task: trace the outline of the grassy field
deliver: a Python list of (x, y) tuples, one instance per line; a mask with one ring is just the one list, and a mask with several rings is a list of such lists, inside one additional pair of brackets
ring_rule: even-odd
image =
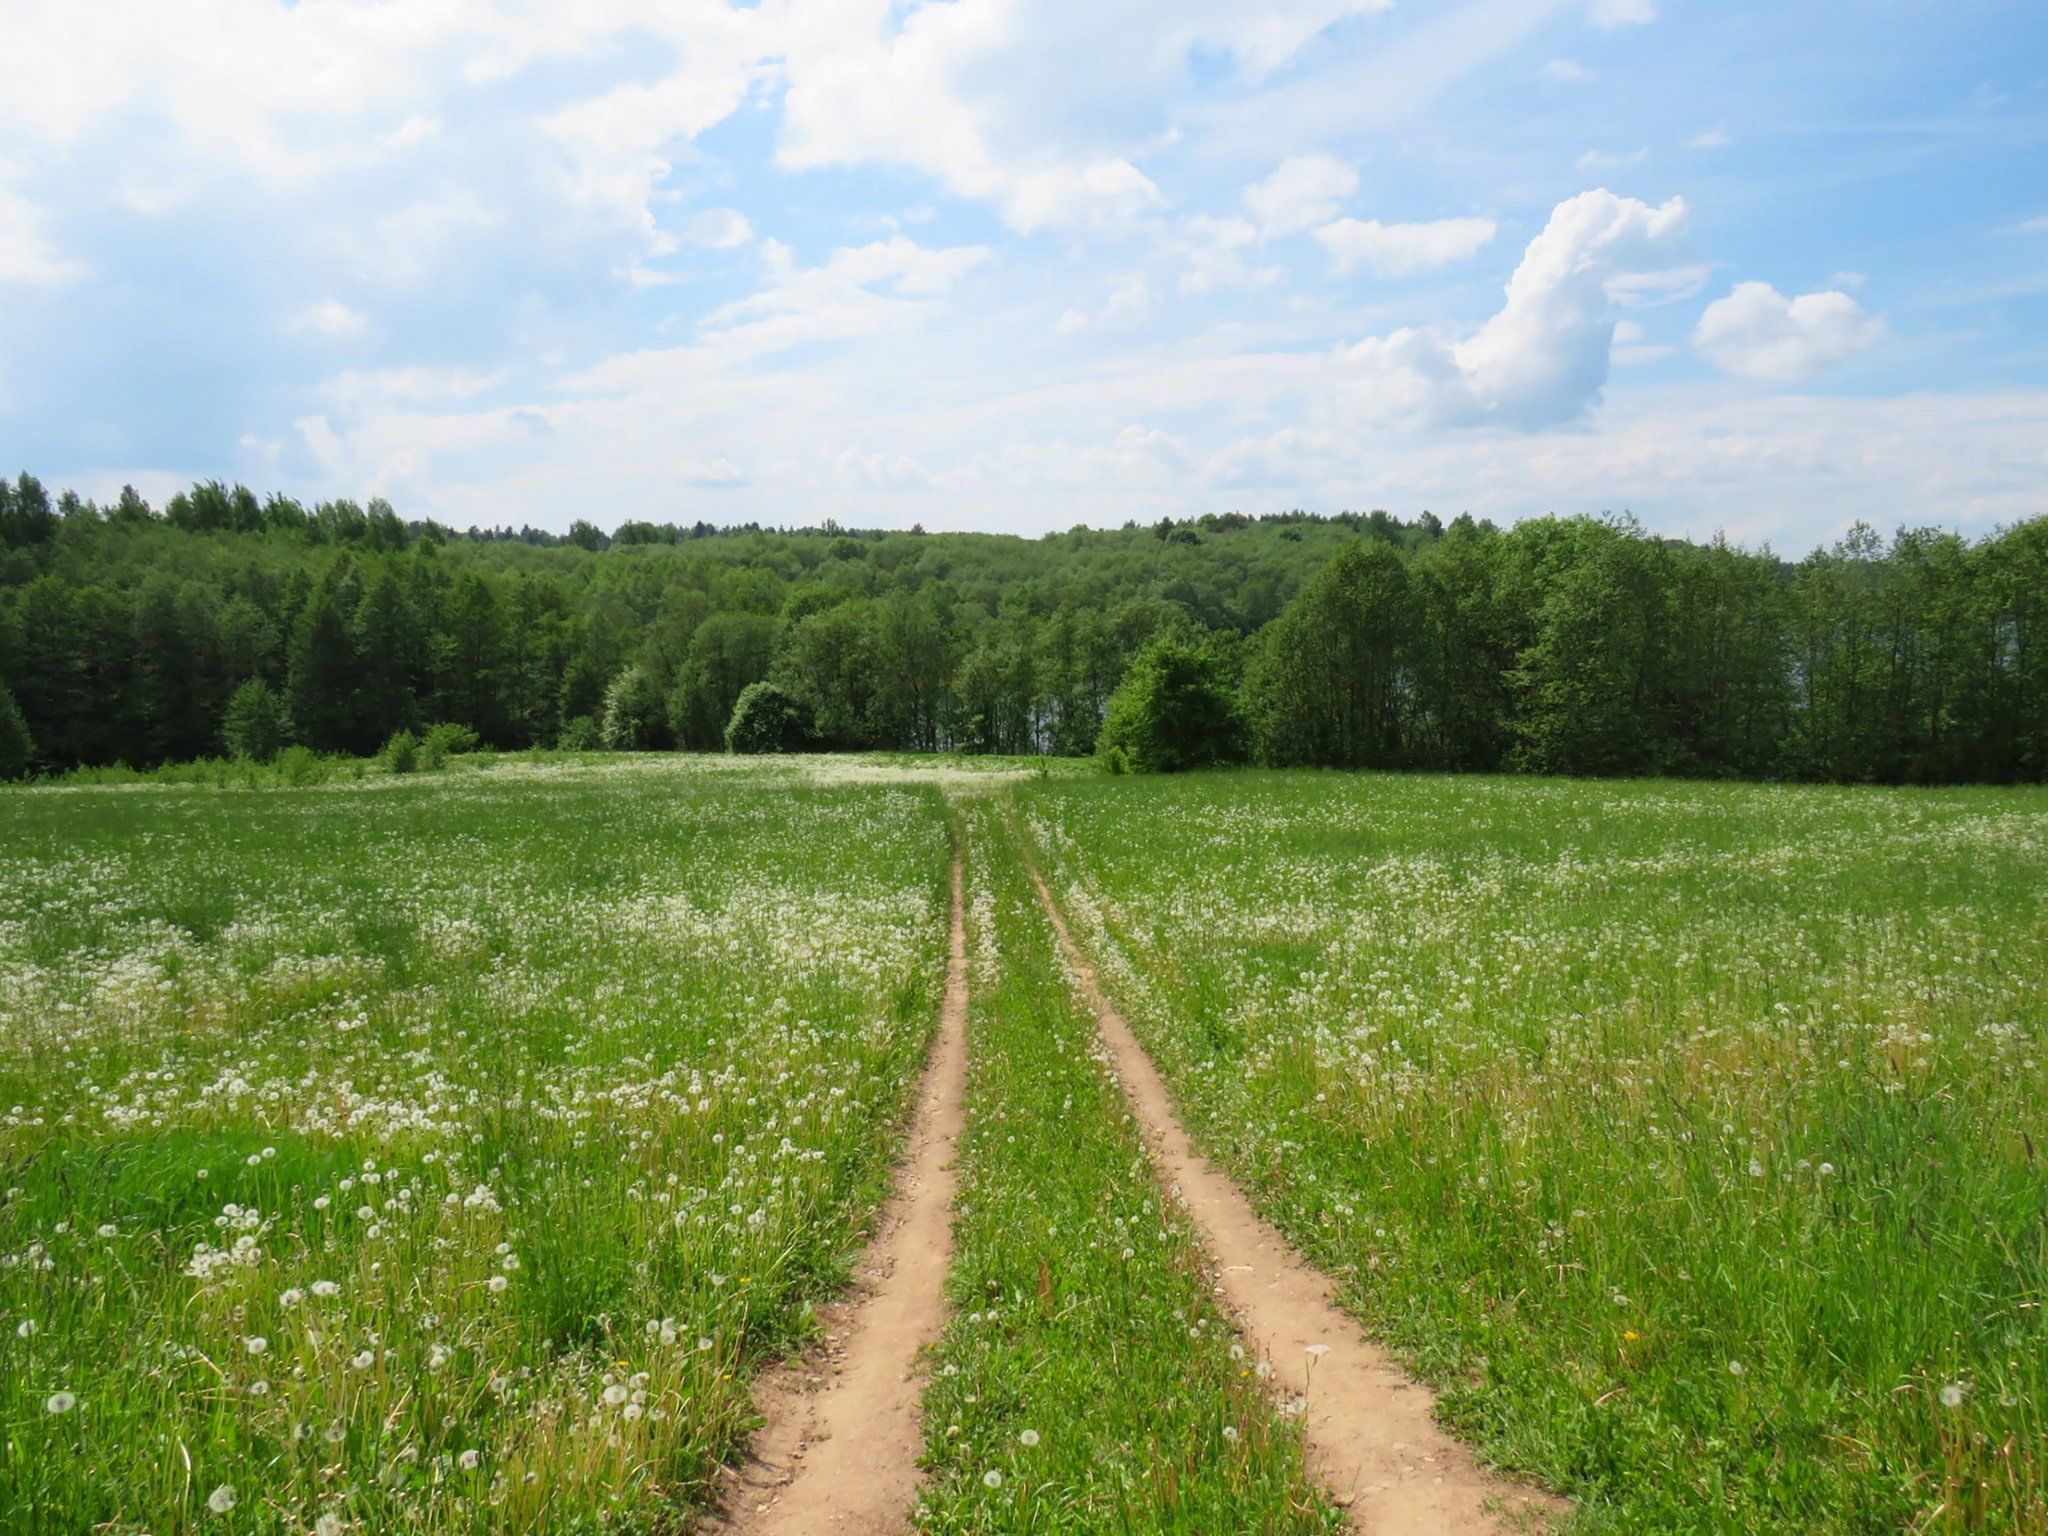
[(1574, 1494), (1583, 1530), (1845, 1532), (2048, 1529), (2048, 1065), (2048, 798), (2037, 791), (1941, 792), (1244, 774), (1019, 788), (1040, 854), (1197, 1133), (1311, 1255), (1345, 1280), (1353, 1309), (1444, 1386), (1449, 1418), (1500, 1458)]
[(1029, 882), (1035, 858), (1204, 1146), (1343, 1288), (1344, 1303), (1442, 1389), (1445, 1418), (1497, 1461), (1572, 1495), (1577, 1532), (2048, 1532), (2048, 795), (1237, 773), (1160, 780), (904, 758), (751, 762), (653, 757), (478, 761), (442, 774), (39, 788), (0, 794), (0, 1535), (680, 1532), (749, 1428), (752, 1375), (809, 1337), (811, 1303), (841, 1285), (878, 1199), (940, 1001), (952, 847), (967, 855), (971, 1065), (951, 1301), (931, 1362), (920, 1530), (952, 1533), (1333, 1533), (1344, 1516), (1304, 1478), (1300, 1431), (1218, 1309), (1193, 1226), (1162, 1190)]
[(747, 1371), (801, 1334), (808, 1299), (835, 1284), (881, 1185), (905, 1093), (935, 1018), (949, 861), (943, 802), (929, 787), (811, 787), (768, 776), (633, 765), (619, 771), (537, 771), (267, 792), (153, 789), (11, 794), (0, 815), (0, 1506), (8, 1532), (634, 1530), (695, 1499), (748, 1420)]

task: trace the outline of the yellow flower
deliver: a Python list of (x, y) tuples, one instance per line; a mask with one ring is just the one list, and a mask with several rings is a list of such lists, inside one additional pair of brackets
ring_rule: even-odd
[(1635, 1342), (1641, 1337), (1634, 1329), (1624, 1329), (1622, 1336), (1625, 1342)]

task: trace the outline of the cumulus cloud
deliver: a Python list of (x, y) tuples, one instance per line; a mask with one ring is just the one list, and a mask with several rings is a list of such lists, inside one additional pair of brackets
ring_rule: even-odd
[(1326, 225), (1317, 231), (1317, 238), (1330, 254), (1339, 273), (1348, 273), (1361, 265), (1384, 278), (1406, 276), (1468, 258), (1490, 243), (1498, 230), (1493, 220), (1484, 218), (1465, 217), (1413, 223), (1384, 224), (1374, 220), (1343, 219)]
[(1603, 190), (1584, 192), (1556, 206), (1544, 230), (1531, 241), (1507, 286), (1503, 307), (1474, 334), (1462, 340), (1411, 328), (1363, 341), (1340, 352), (1347, 378), (1342, 392), (1347, 411), (1360, 420), (1410, 427), (1492, 424), (1529, 429), (1572, 420), (1597, 402), (1608, 378), (1615, 322), (1609, 284), (1617, 275), (1668, 267), (1682, 244), (1687, 210), (1679, 197), (1656, 207)]
[(1357, 187), (1359, 177), (1351, 166), (1326, 154), (1291, 157), (1280, 164), (1268, 177), (1246, 188), (1243, 201), (1267, 239), (1280, 238), (1306, 230), (1331, 218)]
[(1729, 295), (1709, 305), (1692, 334), (1695, 347), (1721, 370), (1743, 377), (1782, 383), (1801, 381), (1876, 344), (1886, 332), (1883, 320), (1868, 313), (1844, 291), (1824, 291), (1788, 298), (1763, 281), (1739, 283)]
[(1588, 84), (1595, 78), (1593, 72), (1577, 61), (1567, 58), (1553, 58), (1543, 66), (1542, 73), (1544, 78), (1555, 83), (1568, 84)]

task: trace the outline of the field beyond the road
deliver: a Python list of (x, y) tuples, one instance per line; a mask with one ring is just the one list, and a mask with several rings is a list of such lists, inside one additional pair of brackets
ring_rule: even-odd
[(841, 1291), (884, 1196), (945, 986), (952, 857), (966, 859), (970, 1070), (950, 1314), (933, 1320), (921, 1532), (1338, 1531), (1344, 1507), (1308, 1478), (1299, 1428), (1215, 1300), (1197, 1229), (1164, 1192), (1033, 892), (1039, 869), (1198, 1145), (1323, 1272), (1351, 1312), (1439, 1391), (1442, 1420), (1492, 1462), (1570, 1498), (1569, 1532), (2048, 1532), (2048, 791), (1885, 790), (1253, 772), (1126, 778), (919, 760), (634, 757), (495, 763), (302, 787), (137, 786), (0, 790), (0, 1535), (681, 1532), (745, 1450), (755, 1374), (814, 1340), (812, 1306)]

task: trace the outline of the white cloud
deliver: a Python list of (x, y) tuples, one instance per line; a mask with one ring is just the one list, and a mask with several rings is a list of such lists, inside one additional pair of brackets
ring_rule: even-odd
[(1592, 149), (1581, 154), (1574, 164), (1581, 173), (1592, 173), (1635, 166), (1647, 160), (1650, 151), (1645, 146), (1630, 152), (1623, 153)]
[(1544, 78), (1555, 83), (1568, 84), (1589, 84), (1595, 77), (1592, 71), (1578, 61), (1567, 58), (1553, 58), (1544, 65), (1541, 72)]
[(1383, 277), (1403, 277), (1468, 258), (1493, 241), (1498, 227), (1487, 218), (1468, 217), (1387, 225), (1374, 220), (1345, 219), (1328, 224), (1317, 231), (1317, 238), (1329, 252), (1339, 273), (1348, 273), (1360, 265)]
[(702, 211), (692, 217), (687, 226), (687, 236), (693, 245), (714, 249), (730, 249), (744, 244), (753, 238), (754, 232), (750, 221), (737, 210), (729, 208), (710, 208)]
[(1878, 343), (1885, 331), (1884, 321), (1867, 313), (1846, 292), (1824, 291), (1788, 299), (1766, 282), (1739, 283), (1730, 294), (1708, 306), (1693, 333), (1694, 345), (1721, 370), (1744, 377), (1782, 383), (1803, 380)]
[(327, 299), (307, 306), (296, 313), (290, 321), (291, 329), (303, 333), (337, 339), (360, 335), (368, 328), (368, 316), (339, 300)]
[(1358, 186), (1358, 175), (1351, 166), (1328, 155), (1315, 154), (1288, 158), (1265, 179), (1246, 188), (1243, 199), (1265, 238), (1274, 239), (1298, 233), (1329, 220)]
[(1507, 286), (1503, 307), (1471, 337), (1453, 341), (1436, 332), (1408, 329), (1366, 340), (1340, 352), (1347, 378), (1340, 391), (1344, 410), (1357, 420), (1411, 428), (1489, 423), (1522, 428), (1542, 427), (1573, 419), (1597, 402), (1607, 380), (1614, 326), (1609, 285), (1618, 274), (1665, 268), (1682, 243), (1686, 214), (1682, 198), (1654, 207), (1601, 189), (1580, 194), (1557, 205), (1544, 230), (1531, 241)]
[(394, 129), (382, 136), (380, 141), (387, 149), (404, 149), (429, 141), (441, 132), (441, 122), (436, 116), (423, 113), (415, 113), (407, 118)]
[(1260, 244), (1260, 231), (1248, 220), (1238, 217), (1195, 216), (1187, 220), (1169, 247), (1188, 263), (1177, 284), (1182, 293), (1197, 294), (1228, 288), (1255, 288), (1270, 285), (1282, 275), (1280, 267), (1270, 266), (1252, 267), (1245, 255)]
[(1705, 150), (1726, 147), (1733, 143), (1732, 135), (1724, 129), (1716, 128), (1697, 133), (1689, 140), (1689, 146), (1694, 149)]
[(1624, 26), (1643, 25), (1655, 21), (1657, 13), (1651, 0), (1590, 0), (1587, 12), (1588, 20), (1595, 26), (1604, 30), (1614, 30)]
[(1153, 296), (1149, 282), (1142, 275), (1131, 277), (1116, 285), (1096, 310), (1069, 308), (1064, 312), (1056, 328), (1059, 335), (1077, 335), (1093, 330), (1114, 330), (1133, 324), (1142, 319), (1152, 308)]
[(906, 453), (864, 452), (850, 449), (841, 453), (834, 463), (839, 476), (849, 484), (871, 491), (894, 492), (929, 486), (933, 481), (929, 471)]
[(2024, 220), (2016, 226), (2016, 230), (2021, 233), (2048, 233), (2048, 215), (2043, 215)]
[(1623, 320), (1616, 323), (1613, 335), (1612, 359), (1616, 366), (1642, 366), (1674, 355), (1677, 349), (1668, 345), (1650, 343), (1642, 326), (1634, 321)]
[(44, 234), (41, 210), (6, 186), (9, 167), (0, 161), (0, 284), (55, 285), (70, 281), (81, 273), (80, 265), (63, 256)]

